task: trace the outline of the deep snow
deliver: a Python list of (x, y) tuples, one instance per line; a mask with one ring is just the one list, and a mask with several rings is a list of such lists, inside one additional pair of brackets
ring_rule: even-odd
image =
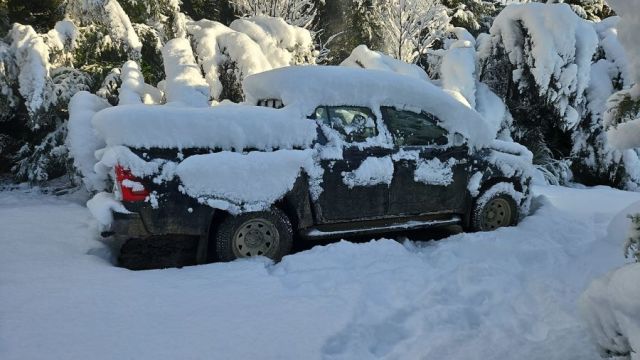
[(579, 319), (576, 301), (590, 280), (623, 262), (622, 245), (603, 238), (610, 218), (621, 209), (640, 199), (640, 194), (603, 188), (573, 189), (554, 187), (535, 187), (534, 213), (517, 226), (490, 233), (458, 234), (436, 242), (378, 240), (359, 244), (341, 242), (294, 254), (275, 265), (259, 259), (175, 269), (134, 272), (112, 266), (109, 249), (94, 236), (97, 226), (79, 196), (56, 197), (22, 189), (0, 193), (0, 359), (110, 359), (117, 358), (154, 359), (360, 359), (377, 358), (400, 359), (600, 359)]

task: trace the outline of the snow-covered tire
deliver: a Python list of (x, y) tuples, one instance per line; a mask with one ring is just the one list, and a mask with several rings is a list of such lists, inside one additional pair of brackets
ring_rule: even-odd
[(518, 203), (514, 196), (515, 191), (512, 184), (508, 183), (500, 183), (491, 187), (482, 193), (479, 197), (474, 200), (469, 226), (469, 230), (474, 231), (491, 231), (501, 227), (511, 226), (516, 225), (519, 218), (519, 212)]
[(277, 208), (272, 208), (267, 211), (253, 212), (225, 218), (219, 225), (213, 239), (218, 261), (231, 261), (239, 258), (257, 256), (265, 256), (276, 261), (280, 260), (291, 251), (293, 239), (291, 222), (283, 211)]

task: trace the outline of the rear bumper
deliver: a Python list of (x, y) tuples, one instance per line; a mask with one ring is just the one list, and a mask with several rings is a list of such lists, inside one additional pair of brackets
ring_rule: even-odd
[(114, 212), (113, 215), (113, 221), (108, 231), (104, 231), (100, 234), (104, 237), (113, 236), (120, 238), (143, 238), (148, 237), (150, 233), (145, 226), (140, 214), (134, 212), (126, 214)]

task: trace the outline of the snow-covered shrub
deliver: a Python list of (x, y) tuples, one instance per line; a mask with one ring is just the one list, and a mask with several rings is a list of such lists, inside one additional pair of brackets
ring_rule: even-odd
[(316, 2), (312, 0), (230, 0), (237, 11), (243, 16), (253, 17), (262, 15), (272, 17), (280, 18), (293, 25), (304, 28), (309, 28), (315, 19), (317, 12)]
[(501, 4), (495, 1), (479, 0), (442, 0), (442, 4), (447, 7), (449, 15), (451, 19), (451, 24), (456, 27), (461, 27), (476, 35), (482, 32), (488, 31), (491, 25), (494, 16), (498, 13), (501, 8)]
[(532, 4), (509, 5), (497, 16), (490, 31), (490, 36), (482, 40), (479, 47), (481, 67), (480, 79), (484, 82), (505, 101), (513, 117), (513, 138), (533, 150), (536, 159), (546, 158), (550, 153), (555, 161), (539, 164), (557, 178), (563, 178), (573, 148), (571, 135), (583, 116), (587, 102), (586, 91), (590, 81), (591, 61), (598, 45), (598, 37), (592, 24), (577, 16), (567, 4)]
[(605, 358), (634, 359), (636, 354), (640, 351), (640, 334), (637, 330), (640, 325), (640, 304), (637, 300), (640, 296), (640, 286), (637, 280), (640, 275), (640, 263), (628, 265), (612, 271), (594, 280), (580, 298), (580, 306), (582, 314), (588, 326), (591, 336), (599, 351), (601, 356)]
[(209, 88), (198, 67), (195, 60), (192, 49), (188, 40), (181, 38), (175, 38), (167, 43), (162, 50), (165, 69), (167, 76), (165, 93), (168, 103), (179, 103), (190, 106), (201, 107), (205, 107), (209, 105)]
[(229, 99), (233, 101), (241, 101), (241, 82), (246, 76), (271, 69), (290, 65), (315, 63), (315, 53), (310, 32), (302, 28), (293, 26), (286, 23), (281, 19), (264, 16), (255, 16), (234, 21), (229, 28), (218, 22), (206, 20), (188, 23), (188, 30), (193, 42), (197, 60), (208, 83), (212, 99), (217, 100)]

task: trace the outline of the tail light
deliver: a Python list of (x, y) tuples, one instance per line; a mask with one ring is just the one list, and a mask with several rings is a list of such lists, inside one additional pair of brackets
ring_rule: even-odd
[(119, 165), (115, 165), (116, 185), (119, 189), (121, 193), (123, 201), (134, 202), (144, 201), (149, 195), (149, 191), (145, 189), (139, 179), (132, 175), (131, 171)]

